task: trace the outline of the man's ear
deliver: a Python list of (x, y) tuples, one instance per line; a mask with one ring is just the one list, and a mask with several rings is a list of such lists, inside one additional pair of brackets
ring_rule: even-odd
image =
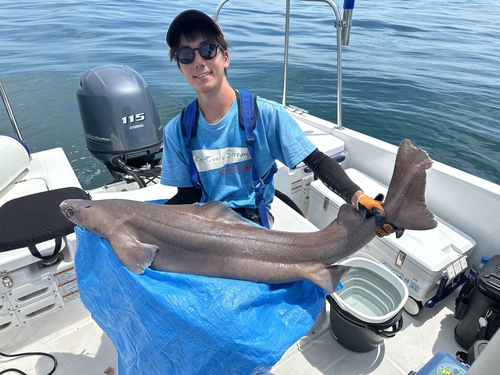
[(229, 58), (229, 54), (227, 50), (225, 50), (224, 53), (224, 68), (228, 69), (230, 59)]

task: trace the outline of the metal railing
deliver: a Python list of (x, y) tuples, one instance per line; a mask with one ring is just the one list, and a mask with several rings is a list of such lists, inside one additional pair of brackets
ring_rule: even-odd
[(14, 131), (17, 138), (21, 140), (23, 140), (20, 130), (11, 107), (6, 93), (3, 86), (3, 85), (0, 79), (0, 96), (1, 96), (8, 115), (12, 125)]
[[(324, 2), (330, 5), (334, 12), (336, 20), (334, 26), (336, 30), (337, 50), (337, 125), (338, 129), (342, 129), (342, 45), (347, 46), (349, 42), (350, 30), (352, 15), (352, 11), (354, 4), (354, 0), (345, 0), (344, 5), (344, 20), (341, 19), (340, 13), (335, 3), (331, 0), (299, 0), (302, 1), (309, 1)], [(284, 108), (286, 105), (287, 84), (288, 64), (289, 39), (290, 17), (290, 8), (291, 0), (286, 0), (286, 19), (285, 28), (284, 63), (283, 95), (282, 104)], [(214, 16), (215, 20), (218, 20), (219, 15), (221, 8), (230, 0), (222, 0), (217, 7)]]

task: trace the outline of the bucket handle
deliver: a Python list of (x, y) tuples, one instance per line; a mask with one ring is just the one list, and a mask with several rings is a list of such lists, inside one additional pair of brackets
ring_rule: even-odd
[[(397, 321), (390, 327), (382, 329), (378, 329), (373, 327), (369, 325), (366, 327), (377, 335), (382, 337), (385, 338), (391, 338), (395, 336), (397, 332), (398, 332), (402, 329), (403, 325), (403, 318), (402, 313), (401, 315)], [(387, 328), (392, 328), (392, 331), (388, 331)]]

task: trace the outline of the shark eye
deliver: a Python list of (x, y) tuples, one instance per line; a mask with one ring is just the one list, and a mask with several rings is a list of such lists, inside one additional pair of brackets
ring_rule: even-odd
[(75, 213), (74, 209), (70, 207), (70, 209), (69, 207), (66, 211), (66, 215), (69, 217), (74, 216), (75, 214)]

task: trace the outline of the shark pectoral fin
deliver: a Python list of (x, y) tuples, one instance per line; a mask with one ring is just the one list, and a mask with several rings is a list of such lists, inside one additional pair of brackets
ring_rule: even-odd
[(348, 266), (338, 265), (332, 265), (324, 268), (324, 272), (321, 272), (315, 279), (311, 278), (310, 280), (328, 292), (331, 293), (335, 292), (342, 276), (352, 268)]
[(141, 243), (131, 236), (121, 235), (117, 235), (108, 238), (113, 249), (116, 255), (123, 265), (132, 272), (136, 274), (142, 274), (152, 263), (158, 248), (156, 245)]

